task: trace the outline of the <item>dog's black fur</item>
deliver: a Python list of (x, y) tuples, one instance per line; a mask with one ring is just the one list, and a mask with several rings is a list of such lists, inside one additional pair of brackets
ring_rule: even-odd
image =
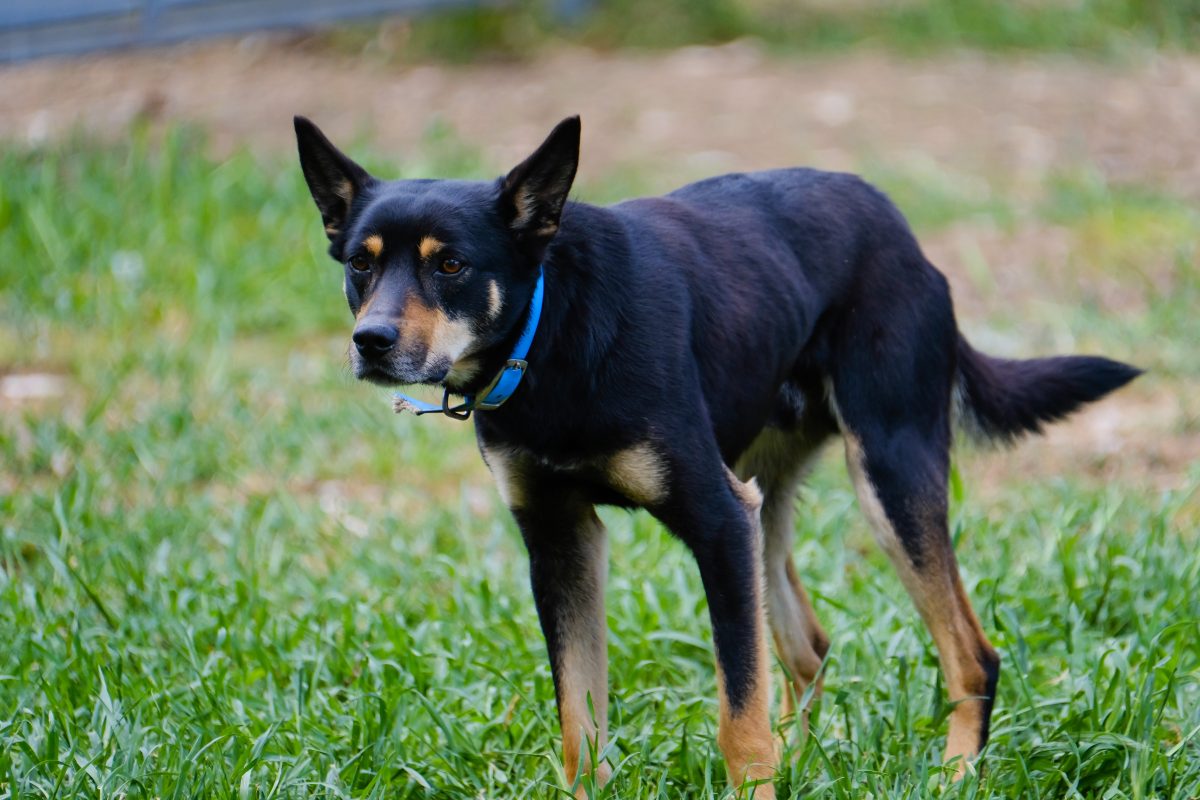
[[(480, 447), (501, 482), (530, 551), (533, 586), (562, 704), (577, 678), (568, 673), (581, 597), (603, 588), (575, 577), (586, 560), (593, 504), (646, 507), (693, 550), (708, 595), (723, 688), (723, 744), (736, 778), (742, 774), (735, 739), (758, 741), (762, 720), (738, 729), (762, 688), (761, 559), (751, 499), (730, 475), (764, 435), (784, 437), (808, 454), (830, 435), (843, 433), (862, 501), (883, 511), (873, 522), (904, 576), (928, 624), (967, 643), (941, 651), (951, 691), (982, 703), (957, 734), (952, 716), (949, 755), (973, 756), (985, 742), (999, 661), (984, 637), (962, 633), (976, 622), (961, 590), (945, 530), (946, 487), (954, 413), (984, 437), (1005, 440), (1033, 431), (1130, 381), (1139, 370), (1098, 356), (1005, 361), (977, 353), (958, 332), (946, 278), (925, 258), (902, 215), (882, 193), (855, 176), (799, 168), (726, 175), (691, 184), (662, 197), (635, 199), (606, 208), (566, 201), (579, 157), (579, 119), (565, 119), (528, 160), (498, 182), (377, 181), (335, 149), (309, 121), (296, 118), (303, 171), (330, 234), (330, 256), (346, 265), (346, 299), (359, 320), (351, 354), (358, 377), (382, 383), (442, 383), (458, 394), (478, 392), (501, 368), (524, 322), (539, 265), (545, 271), (545, 304), (524, 381), (506, 405), (474, 416)], [(825, 646), (809, 625), (806, 633), (820, 658)]]

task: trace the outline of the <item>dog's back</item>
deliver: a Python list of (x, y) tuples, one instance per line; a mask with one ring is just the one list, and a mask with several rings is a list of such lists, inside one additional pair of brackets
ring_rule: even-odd
[[(958, 333), (947, 280), (924, 256), (904, 217), (885, 195), (855, 175), (800, 168), (723, 175), (687, 185), (663, 197), (629, 200), (583, 219), (585, 237), (614, 223), (627, 244), (592, 267), (617, 273), (611, 304), (631, 333), (642, 332), (636, 350), (676, 355), (673, 366), (687, 368), (694, 353), (721, 448), (731, 462), (782, 405), (794, 407), (797, 387), (823, 386), (851, 360), (874, 372), (898, 372), (891, 403), (930, 403), (923, 395), (953, 383), (971, 433), (1001, 440), (1039, 430), (1042, 422), (1051, 421), (1129, 381), (1138, 371), (1103, 358), (1075, 357), (1017, 362), (989, 358), (973, 350)], [(575, 232), (576, 209), (568, 206), (560, 236), (569, 248)], [(672, 364), (653, 362), (653, 384), (661, 387)], [(590, 295), (591, 302), (603, 304), (602, 291)]]

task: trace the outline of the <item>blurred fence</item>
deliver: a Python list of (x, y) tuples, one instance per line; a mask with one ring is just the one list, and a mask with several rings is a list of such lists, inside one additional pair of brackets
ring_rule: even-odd
[(263, 29), (303, 27), (350, 18), (397, 13), (418, 13), (471, 6), (496, 5), (504, 0), (0, 0), (0, 61), (14, 61), (46, 55), (80, 53), (93, 50), (174, 42), (201, 37)]

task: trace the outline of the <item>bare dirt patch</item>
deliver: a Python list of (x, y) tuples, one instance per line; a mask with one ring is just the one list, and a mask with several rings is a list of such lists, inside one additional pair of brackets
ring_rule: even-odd
[(601, 176), (617, 162), (650, 163), (664, 176), (807, 163), (828, 168), (852, 168), (864, 152), (889, 159), (931, 159), (952, 170), (1038, 179), (1049, 169), (1078, 164), (1097, 166), (1112, 180), (1153, 183), (1200, 198), (1200, 162), (1195, 153), (1195, 131), (1200, 129), (1200, 58), (1167, 56), (1126, 67), (1048, 56), (994, 59), (974, 54), (950, 54), (917, 61), (871, 52), (809, 58), (769, 59), (752, 43), (644, 54), (601, 54), (579, 49), (560, 49), (534, 61), (451, 67), (386, 65), (283, 37), (254, 37), (166, 49), (17, 65), (0, 68), (0, 136), (25, 140), (57, 136), (77, 125), (100, 135), (120, 136), (137, 116), (194, 122), (211, 130), (221, 148), (243, 143), (266, 150), (291, 148), (290, 118), (295, 112), (314, 116), (339, 139), (364, 134), (386, 152), (405, 154), (434, 120), (444, 120), (498, 166), (519, 158), (560, 117), (579, 111), (585, 119), (584, 178)]

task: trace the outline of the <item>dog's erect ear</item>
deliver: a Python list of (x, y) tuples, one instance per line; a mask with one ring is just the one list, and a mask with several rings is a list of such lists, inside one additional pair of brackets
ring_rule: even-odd
[(524, 244), (543, 245), (557, 232), (561, 213), (574, 179), (578, 163), (580, 142), (580, 118), (573, 115), (559, 123), (536, 151), (507, 175), (503, 181), (500, 201), (501, 207), (518, 241)]
[(308, 186), (322, 217), (327, 235), (332, 240), (341, 233), (354, 198), (373, 180), (369, 174), (335, 147), (317, 127), (314, 123), (302, 116), (295, 116), (294, 121), (301, 166)]

